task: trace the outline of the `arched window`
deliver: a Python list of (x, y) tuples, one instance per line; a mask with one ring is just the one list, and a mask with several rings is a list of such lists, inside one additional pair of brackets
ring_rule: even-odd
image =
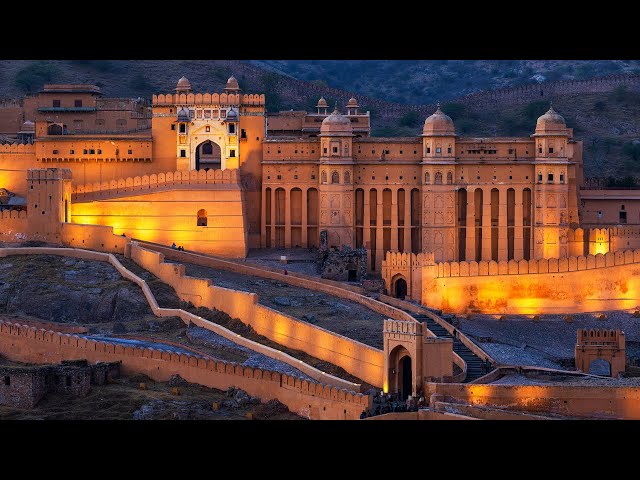
[(197, 213), (197, 226), (207, 226), (207, 214), (206, 210), (202, 209), (199, 209)]
[(322, 184), (326, 184), (327, 182), (327, 175), (326, 171), (322, 171), (321, 174), (321, 182)]
[(427, 172), (425, 174), (425, 184), (430, 184), (430, 174), (431, 173)]
[(435, 181), (434, 183), (438, 185), (441, 184), (442, 184), (442, 173), (440, 172), (436, 172), (435, 177)]
[[(344, 174), (344, 183), (346, 184), (350, 184), (351, 182), (350, 175), (350, 171), (346, 171)], [(623, 208), (624, 210), (624, 207)]]
[(332, 174), (332, 178), (331, 183), (334, 184), (339, 184), (339, 174), (337, 171), (333, 171)]
[(452, 178), (452, 173), (450, 170), (447, 174), (447, 184), (451, 184), (453, 183)]
[(49, 126), (48, 127), (47, 134), (50, 135), (62, 135), (63, 133), (63, 129), (61, 125), (57, 124), (53, 124)]

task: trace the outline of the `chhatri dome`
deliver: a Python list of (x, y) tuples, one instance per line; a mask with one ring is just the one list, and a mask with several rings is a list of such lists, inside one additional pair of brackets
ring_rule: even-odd
[(336, 107), (334, 111), (322, 121), (320, 132), (322, 134), (329, 134), (352, 135), (353, 129), (350, 119), (346, 116), (341, 114)]
[(353, 97), (349, 99), (347, 106), (350, 107), (357, 107), (359, 106), (356, 99)]
[(179, 80), (175, 89), (177, 93), (178, 92), (186, 92), (191, 90), (191, 86), (189, 80), (184, 76), (182, 76)]
[(318, 108), (326, 108), (329, 106), (324, 98), (325, 97), (320, 97), (316, 106)]
[(566, 123), (564, 118), (555, 111), (551, 105), (548, 111), (537, 119), (536, 128), (535, 130), (536, 134), (553, 133), (560, 133), (565, 134), (566, 130)]
[(237, 79), (233, 76), (231, 76), (227, 81), (225, 89), (225, 91), (229, 92), (230, 91), (236, 91), (240, 90), (239, 85)]
[(438, 102), (437, 106), (437, 110), (425, 120), (423, 131), (423, 135), (455, 135), (455, 129), (453, 120), (440, 109), (440, 105)]

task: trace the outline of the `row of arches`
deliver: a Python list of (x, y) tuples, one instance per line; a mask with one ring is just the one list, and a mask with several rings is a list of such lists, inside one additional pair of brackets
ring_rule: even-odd
[(317, 188), (302, 189), (297, 187), (288, 191), (281, 187), (274, 189), (267, 187), (264, 191), (264, 215), (263, 213), (265, 236), (264, 241), (266, 248), (305, 247), (318, 247), (319, 241), (319, 197)]
[[(531, 256), (532, 203), (531, 198), (531, 189), (526, 188), (518, 192), (518, 196), (516, 200), (516, 191), (513, 187), (506, 190), (506, 201), (500, 198), (501, 193), (496, 187), (486, 191), (482, 188), (470, 189), (460, 188), (457, 192), (457, 213), (458, 261), (504, 260), (499, 251), (506, 249), (506, 260), (519, 259), (529, 260)], [(521, 230), (516, 232), (516, 224)]]

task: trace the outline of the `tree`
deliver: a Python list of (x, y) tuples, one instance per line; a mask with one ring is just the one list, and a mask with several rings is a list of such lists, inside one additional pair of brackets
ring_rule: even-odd
[(15, 83), (27, 93), (32, 93), (39, 87), (48, 82), (50, 82), (59, 75), (60, 71), (57, 67), (47, 62), (34, 62), (29, 65), (18, 72), (15, 78)]

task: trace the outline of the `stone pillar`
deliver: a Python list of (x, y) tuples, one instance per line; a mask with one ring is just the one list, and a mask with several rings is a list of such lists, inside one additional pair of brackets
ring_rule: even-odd
[(291, 193), (291, 189), (286, 189), (285, 192), (285, 248), (291, 248), (291, 198), (290, 200)]
[(508, 260), (508, 250), (507, 227), (507, 193), (506, 188), (499, 188), (499, 207), (498, 230), (498, 261)]
[(391, 236), (390, 249), (394, 252), (398, 251), (398, 189), (393, 189), (392, 192), (391, 217)]
[(261, 216), (261, 238), (260, 243), (262, 248), (266, 248), (266, 188), (263, 187), (262, 190)]
[(524, 238), (523, 231), (523, 188), (517, 188), (515, 189), (514, 234), (514, 259), (517, 261), (523, 259), (523, 249), (524, 245), (523, 242)]
[(276, 202), (276, 189), (271, 187), (271, 246), (273, 249), (276, 245)]
[(467, 188), (467, 204), (466, 227), (466, 261), (469, 262), (475, 260), (475, 233), (476, 229), (475, 222), (475, 188), (472, 192)]
[(364, 206), (363, 225), (363, 244), (367, 251), (367, 264), (370, 271), (371, 268), (371, 258), (370, 235), (370, 193), (368, 189), (365, 189), (363, 202)]
[[(411, 189), (405, 189), (405, 200), (404, 223), (404, 251), (411, 254), (411, 193)], [(420, 230), (423, 229), (419, 226)], [(419, 223), (422, 225), (422, 222)]]
[(382, 191), (377, 195), (376, 226), (376, 272), (380, 271), (381, 262), (382, 262), (384, 253), (383, 244), (383, 227), (384, 229), (383, 220), (383, 196)]
[(307, 209), (308, 209), (307, 205), (308, 199), (308, 188), (302, 187), (302, 209), (301, 222), (302, 226), (301, 239), (301, 246), (306, 247), (308, 243), (308, 214)]
[(491, 229), (492, 231), (491, 222), (491, 188), (483, 188), (482, 231), (482, 253), (481, 260), (488, 261), (492, 260), (491, 249)]

